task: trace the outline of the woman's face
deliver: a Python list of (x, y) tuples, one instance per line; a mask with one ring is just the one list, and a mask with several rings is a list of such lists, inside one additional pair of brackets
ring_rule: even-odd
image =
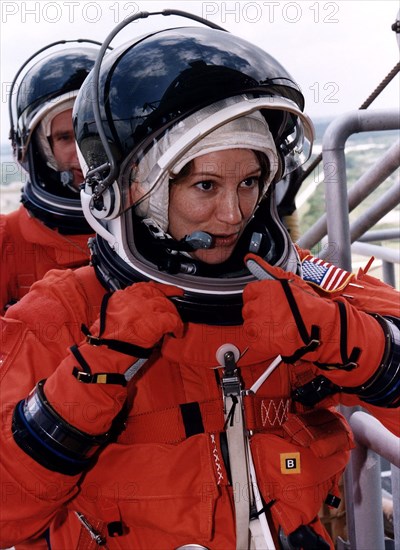
[(196, 231), (203, 231), (213, 236), (213, 248), (196, 250), (190, 255), (208, 264), (217, 264), (229, 259), (259, 200), (261, 168), (255, 152), (248, 149), (231, 149), (205, 154), (194, 159), (188, 174), (173, 181), (170, 186), (169, 209), (169, 235), (178, 240)]

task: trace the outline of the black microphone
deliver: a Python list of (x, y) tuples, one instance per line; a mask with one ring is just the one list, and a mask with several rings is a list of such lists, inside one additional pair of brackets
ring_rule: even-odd
[(155, 243), (162, 246), (167, 249), (179, 251), (184, 251), (188, 252), (200, 249), (207, 249), (212, 248), (214, 244), (214, 240), (212, 236), (206, 232), (200, 231), (196, 231), (188, 235), (178, 241), (171, 238), (160, 239), (156, 239)]
[(66, 171), (68, 170), (64, 171), (58, 172), (60, 181), (64, 187), (77, 194), (80, 192), (78, 188), (73, 185), (74, 179), (74, 175), (72, 171)]
[(184, 237), (181, 242), (183, 241), (185, 243), (193, 250), (203, 249), (207, 249), (212, 248), (214, 244), (214, 240), (212, 236), (206, 232), (200, 231), (196, 231), (191, 234)]
[(59, 172), (60, 178), (61, 183), (65, 186), (69, 187), (72, 185), (74, 177), (72, 171), (64, 170), (66, 171), (63, 171)]

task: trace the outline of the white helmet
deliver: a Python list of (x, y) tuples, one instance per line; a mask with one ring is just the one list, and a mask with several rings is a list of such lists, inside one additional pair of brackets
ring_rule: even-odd
[[(72, 173), (60, 169), (54, 157), (49, 140), (51, 123), (55, 116), (62, 112), (72, 108), (80, 87), (94, 65), (100, 44), (93, 40), (79, 39), (52, 43), (41, 49), (29, 58), (17, 72), (11, 87), (9, 104), (10, 126), (10, 136), (15, 158), (26, 172), (29, 178), (22, 191), (21, 200), (27, 209), (48, 226), (56, 229), (63, 233), (83, 234), (93, 233), (83, 214), (79, 194), (70, 186), (73, 179)], [(81, 44), (88, 42), (97, 46), (93, 47)]]
[[(254, 279), (244, 266), (243, 257), (251, 249), (271, 263), (293, 271), (298, 269), (298, 258), (289, 236), (276, 212), (274, 184), (309, 158), (313, 136), (312, 123), (303, 112), (304, 100), (299, 88), (284, 68), (271, 56), (259, 48), (219, 28), (181, 27), (158, 31), (132, 41), (114, 50), (103, 61), (100, 56), (78, 95), (74, 110), (74, 125), (81, 162), (86, 178), (81, 197), (85, 215), (98, 236), (92, 243), (93, 263), (102, 282), (110, 288), (120, 288), (138, 281), (153, 280), (177, 285), (185, 290), (184, 296), (175, 299), (184, 320), (221, 324), (238, 324), (241, 320), (242, 294), (244, 286)], [(264, 179), (259, 204), (231, 256), (224, 264), (211, 265), (195, 260), (189, 253), (191, 249), (210, 246), (206, 234), (193, 234), (180, 241), (173, 240), (168, 233), (168, 212), (169, 182), (189, 160), (208, 152), (231, 148), (251, 149), (265, 156), (269, 169)]]

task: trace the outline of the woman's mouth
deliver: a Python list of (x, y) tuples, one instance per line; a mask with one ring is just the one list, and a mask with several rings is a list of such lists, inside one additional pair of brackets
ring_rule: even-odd
[(217, 235), (213, 234), (213, 236), (212, 234), (214, 246), (219, 247), (229, 247), (235, 244), (238, 238), (239, 233), (233, 233), (235, 234), (223, 235)]

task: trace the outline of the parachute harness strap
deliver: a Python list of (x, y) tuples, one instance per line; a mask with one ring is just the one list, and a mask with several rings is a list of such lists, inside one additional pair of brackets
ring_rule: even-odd
[(221, 383), (223, 393), (224, 405), (225, 425), (229, 454), (229, 461), (232, 479), (232, 485), (234, 494), (236, 533), (236, 550), (249, 549), (250, 507), (250, 483), (247, 450), (247, 436), (245, 428), (242, 400), (242, 383), (240, 377), (240, 372), (236, 365), (235, 350), (228, 348), (233, 346), (226, 345), (226, 349), (219, 360), (224, 368)]

